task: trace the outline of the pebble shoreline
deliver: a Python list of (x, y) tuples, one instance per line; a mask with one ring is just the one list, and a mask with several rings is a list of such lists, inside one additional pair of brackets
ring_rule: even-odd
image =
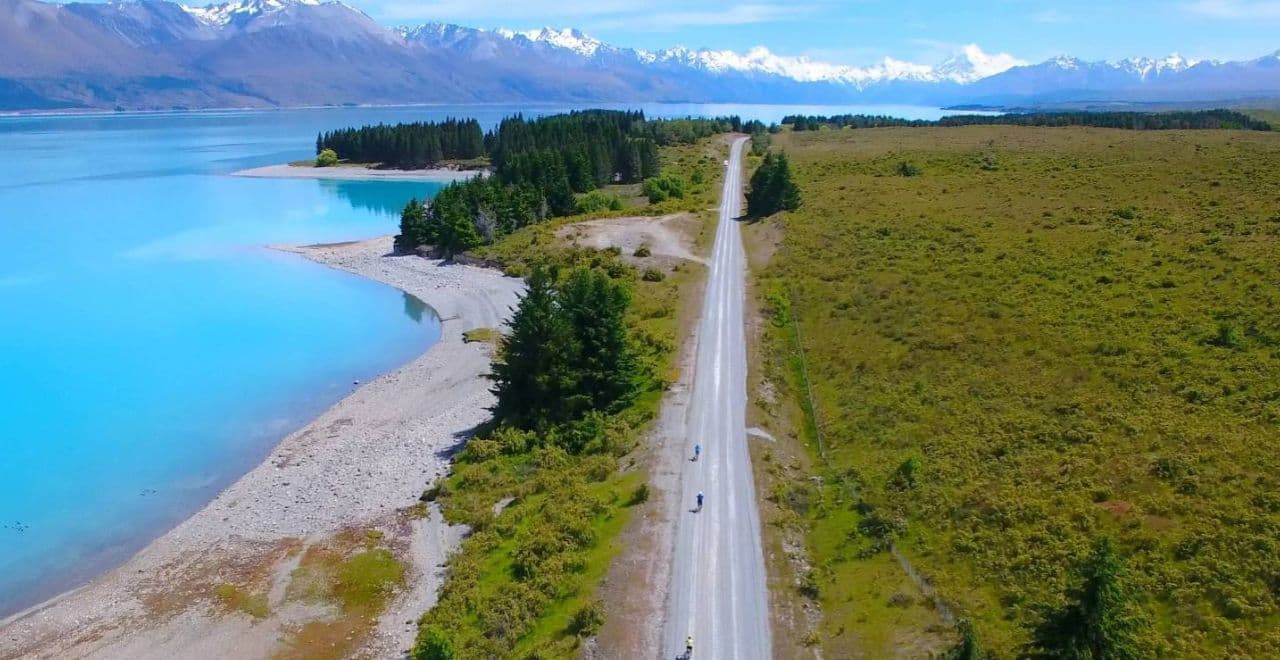
[[(194, 649), (243, 657), (269, 655), (277, 636), (267, 633), (256, 647), (241, 620), (220, 621), (210, 612), (188, 611), (161, 622), (148, 615), (147, 596), (166, 589), (165, 576), (180, 576), (185, 568), (216, 556), (242, 556), (286, 539), (318, 540), (355, 525), (384, 525), (416, 500), (426, 486), (447, 471), (449, 455), (487, 415), (493, 398), (485, 379), (490, 357), (484, 345), (463, 343), (462, 333), (473, 328), (502, 326), (524, 285), (495, 271), (463, 265), (446, 265), (418, 257), (391, 257), (392, 238), (336, 245), (280, 248), (327, 266), (393, 285), (429, 304), (442, 320), (441, 339), (413, 361), (362, 385), (309, 424), (283, 439), (267, 458), (187, 520), (159, 538), (120, 567), (82, 587), (0, 622), (0, 657), (164, 657)], [(439, 582), (438, 567), (459, 535), (439, 523), (413, 526), (412, 538), (401, 539), (410, 549), (410, 586), (388, 611), (373, 642), (377, 656), (402, 650), (412, 641), (412, 629), (403, 623), (433, 603)]]

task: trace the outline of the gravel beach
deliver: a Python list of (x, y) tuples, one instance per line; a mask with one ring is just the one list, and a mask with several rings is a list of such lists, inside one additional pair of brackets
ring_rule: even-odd
[[(490, 358), (487, 345), (463, 343), (462, 333), (471, 328), (502, 326), (524, 285), (493, 270), (439, 263), (418, 257), (391, 257), (391, 237), (353, 243), (280, 249), (399, 288), (431, 305), (442, 320), (441, 340), (415, 360), (358, 388), (311, 423), (282, 440), (269, 457), (199, 511), (119, 567), (83, 587), (0, 622), (0, 657), (76, 658), (269, 657), (302, 625), (328, 616), (323, 608), (293, 602), (284, 595), (300, 549), (326, 540), (343, 530), (376, 527), (408, 565), (408, 584), (384, 614), (363, 653), (373, 657), (399, 657), (412, 642), (415, 631), (410, 622), (434, 602), (443, 561), (462, 531), (442, 524), (436, 511), (422, 520), (403, 515), (433, 480), (447, 471), (449, 455), (487, 415), (493, 398), (484, 377)], [(257, 617), (219, 607), (212, 595), (215, 586), (236, 579), (255, 579), (268, 594), (269, 616)]]

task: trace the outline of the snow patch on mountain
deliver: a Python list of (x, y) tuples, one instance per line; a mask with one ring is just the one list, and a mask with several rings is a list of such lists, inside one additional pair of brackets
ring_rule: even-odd
[(558, 29), (544, 27), (536, 30), (518, 31), (502, 28), (495, 30), (496, 34), (508, 39), (522, 37), (530, 41), (568, 50), (587, 58), (593, 57), (605, 45), (599, 40), (584, 34), (579, 30), (570, 28)]
[(1158, 59), (1148, 58), (1130, 58), (1112, 63), (1113, 67), (1135, 75), (1144, 80), (1153, 77), (1157, 77), (1169, 73), (1179, 73), (1198, 64), (1199, 60), (1185, 58), (1179, 54), (1174, 53), (1166, 57)]
[(801, 82), (829, 82), (847, 84), (858, 87), (881, 82), (900, 80), (968, 83), (1027, 63), (1007, 53), (988, 54), (975, 44), (965, 45), (953, 56), (938, 66), (914, 63), (887, 57), (875, 64), (863, 67), (833, 64), (802, 56), (777, 55), (762, 45), (742, 53), (730, 50), (692, 49), (679, 46), (654, 52), (614, 48), (575, 29), (556, 29), (545, 27), (537, 30), (520, 31), (503, 28), (493, 32), (507, 39), (523, 39), (570, 51), (586, 58), (592, 58), (602, 51), (630, 53), (643, 64), (666, 63), (679, 64), (713, 73), (731, 72), (780, 76)]
[(261, 14), (266, 14), (283, 9), (291, 5), (321, 5), (323, 0), (234, 0), (226, 3), (201, 6), (180, 5), (183, 10), (202, 23), (216, 27), (222, 27), (236, 22), (240, 22)]

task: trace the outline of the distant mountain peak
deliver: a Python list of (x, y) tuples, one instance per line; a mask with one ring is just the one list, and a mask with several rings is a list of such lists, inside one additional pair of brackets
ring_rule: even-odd
[(342, 4), (337, 2), (326, 3), (321, 0), (231, 0), (230, 2), (200, 6), (181, 5), (182, 9), (202, 23), (216, 27), (221, 27), (235, 23), (239, 23), (259, 15), (271, 13), (291, 6), (300, 5), (316, 6), (323, 4)]
[(553, 29), (547, 26), (536, 30), (519, 31), (503, 28), (495, 30), (496, 34), (508, 39), (522, 37), (536, 43), (541, 43), (571, 51), (585, 57), (593, 57), (605, 44), (601, 41), (574, 28)]
[(954, 55), (935, 68), (934, 72), (942, 79), (963, 83), (968, 83), (1001, 73), (1017, 66), (1024, 66), (1028, 63), (1007, 53), (987, 54), (976, 44), (966, 44)]

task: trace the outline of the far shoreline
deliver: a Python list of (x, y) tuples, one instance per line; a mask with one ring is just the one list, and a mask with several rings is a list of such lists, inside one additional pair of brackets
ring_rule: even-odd
[(394, 169), (377, 169), (355, 166), (313, 167), (288, 164), (279, 164), (245, 169), (233, 172), (230, 176), (258, 178), (352, 180), (416, 181), (440, 183), (449, 183), (466, 180), (488, 174), (482, 170), (464, 170), (445, 168), (432, 168), (412, 170)]

